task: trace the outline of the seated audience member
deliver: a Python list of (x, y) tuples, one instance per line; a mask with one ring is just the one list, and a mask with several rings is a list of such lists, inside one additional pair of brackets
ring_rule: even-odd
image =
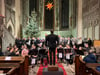
[(16, 56), (20, 56), (20, 52), (17, 47), (14, 51)]
[(71, 48), (72, 46), (72, 42), (70, 38), (71, 37), (68, 37), (66, 43), (68, 46), (69, 44)]
[(87, 56), (89, 53), (86, 51), (84, 51), (84, 56)]
[(93, 50), (89, 50), (89, 54), (85, 57), (84, 57), (83, 61), (85, 61), (87, 63), (97, 63), (95, 52)]
[(31, 47), (31, 38), (29, 36), (28, 39), (26, 41), (27, 48), (30, 49)]
[(16, 56), (19, 56), (20, 54), (20, 52), (16, 45), (14, 45), (14, 52)]
[(91, 39), (89, 37), (88, 39), (88, 43), (89, 47), (92, 47), (93, 45), (93, 43)]
[(77, 43), (76, 38), (72, 38), (72, 47), (74, 46), (78, 46), (75, 44)]
[(82, 48), (80, 45), (79, 50), (83, 50), (83, 46)]
[(81, 37), (79, 39), (78, 37), (77, 45), (78, 49), (81, 45), (82, 48), (83, 44), (83, 41)]
[(10, 48), (8, 46), (6, 50), (4, 53), (5, 56), (8, 56), (10, 53)]
[(10, 50), (12, 48), (12, 44), (10, 42), (9, 46)]
[(82, 47), (85, 47), (85, 44), (88, 44), (88, 42), (87, 38), (84, 38), (83, 40), (83, 44), (84, 46)]
[(14, 53), (14, 48), (12, 47), (10, 51), (10, 54), (7, 56), (16, 56), (15, 51)]
[(41, 46), (42, 45), (40, 39), (38, 37), (34, 43), (36, 47), (37, 48)]
[(90, 49), (91, 49), (88, 44), (85, 44), (84, 50), (85, 49), (88, 53)]
[(4, 55), (1, 48), (1, 44), (0, 46), (0, 56), (3, 56)]
[(27, 45), (24, 45), (24, 47), (21, 53), (21, 54), (23, 57), (28, 56), (29, 49), (28, 51)]
[[(32, 65), (37, 64), (38, 56), (38, 50), (37, 50), (35, 45), (33, 44), (32, 43), (32, 48), (30, 50), (28, 54), (29, 54), (30, 60), (30, 64)], [(33, 61), (34, 59), (34, 63)]]
[(80, 46), (79, 49), (75, 50), (75, 53), (79, 55), (84, 55), (84, 52), (83, 47)]
[(20, 51), (19, 49), (20, 55), (23, 49), (24, 49), (24, 45), (22, 45)]

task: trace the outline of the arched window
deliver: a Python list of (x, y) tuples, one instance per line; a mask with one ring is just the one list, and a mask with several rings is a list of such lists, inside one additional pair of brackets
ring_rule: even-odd
[(69, 0), (62, 0), (61, 3), (61, 27), (59, 28), (64, 29), (69, 28)]
[[(44, 6), (44, 29), (47, 29), (45, 30), (49, 29), (53, 29), (54, 28), (54, 0), (43, 0), (45, 1)], [(47, 5), (49, 4), (50, 2), (53, 6), (51, 9), (48, 9)]]
[(29, 8), (29, 14), (31, 15), (32, 10), (33, 11), (37, 12), (38, 10), (38, 0), (29, 0), (29, 4), (30, 2), (29, 6), (30, 10)]

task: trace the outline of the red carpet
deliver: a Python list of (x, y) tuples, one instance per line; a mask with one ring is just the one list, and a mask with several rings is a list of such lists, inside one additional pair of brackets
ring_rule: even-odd
[[(43, 68), (48, 66), (44, 66), (40, 65), (40, 67), (39, 67), (37, 75), (42, 75)], [(56, 57), (56, 65), (57, 63), (59, 67), (62, 68), (64, 75), (67, 75), (65, 70), (62, 64), (58, 63), (57, 62), (57, 55)], [(57, 49), (56, 51), (56, 56), (57, 54)]]

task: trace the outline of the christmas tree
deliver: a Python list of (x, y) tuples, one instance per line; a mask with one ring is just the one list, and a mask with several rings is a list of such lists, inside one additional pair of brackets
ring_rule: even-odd
[(34, 11), (32, 11), (31, 16), (29, 18), (28, 25), (26, 26), (25, 33), (26, 37), (39, 37), (40, 33), (39, 35), (39, 29), (36, 18), (37, 16), (36, 12)]

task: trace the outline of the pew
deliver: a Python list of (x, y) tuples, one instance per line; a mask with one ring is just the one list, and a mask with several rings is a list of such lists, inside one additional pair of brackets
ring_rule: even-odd
[(11, 68), (6, 74), (7, 75), (19, 75), (18, 72), (17, 70), (16, 72), (17, 68), (15, 67)]
[(16, 63), (1, 63), (0, 66), (0, 70), (3, 72), (0, 74), (13, 75), (21, 75), (20, 72), (21, 74), (20, 69), (20, 64)]
[(91, 73), (93, 75), (100, 75), (100, 72), (95, 69), (97, 68), (95, 67), (100, 66), (100, 63), (87, 63), (86, 65)]
[(2, 71), (0, 67), (0, 70), (3, 72), (1, 73), (0, 74), (1, 75), (18, 75), (17, 71), (15, 70), (18, 68), (15, 67), (11, 67), (13, 68), (2, 68)]
[(78, 75), (86, 75), (86, 70), (85, 72), (86, 66), (83, 66), (87, 64), (83, 61), (79, 59), (81, 59), (83, 58), (78, 55), (76, 55), (75, 58), (75, 74)]
[[(16, 75), (23, 75), (21, 74), (22, 73), (22, 68), (19, 63), (0, 63), (0, 70), (3, 70), (4, 71), (4, 73), (7, 73), (8, 74), (8, 73), (11, 73), (13, 75), (13, 74), (16, 74)], [(12, 69), (10, 72), (8, 72), (8, 70)], [(8, 72), (8, 73), (7, 72)], [(13, 74), (12, 73), (13, 73)]]
[[(20, 71), (22, 74), (20, 75), (28, 75), (28, 71), (29, 61), (29, 57), (27, 55), (26, 57), (16, 56), (9, 57), (1, 56), (0, 59), (0, 64), (3, 63), (19, 63), (20, 65)], [(10, 58), (8, 60), (5, 58)]]
[(100, 64), (98, 63), (86, 63), (83, 61), (81, 56), (77, 55), (75, 57), (75, 75), (92, 75), (90, 74), (95, 75), (100, 75), (100, 72), (95, 69), (97, 68), (95, 67), (100, 66)]

